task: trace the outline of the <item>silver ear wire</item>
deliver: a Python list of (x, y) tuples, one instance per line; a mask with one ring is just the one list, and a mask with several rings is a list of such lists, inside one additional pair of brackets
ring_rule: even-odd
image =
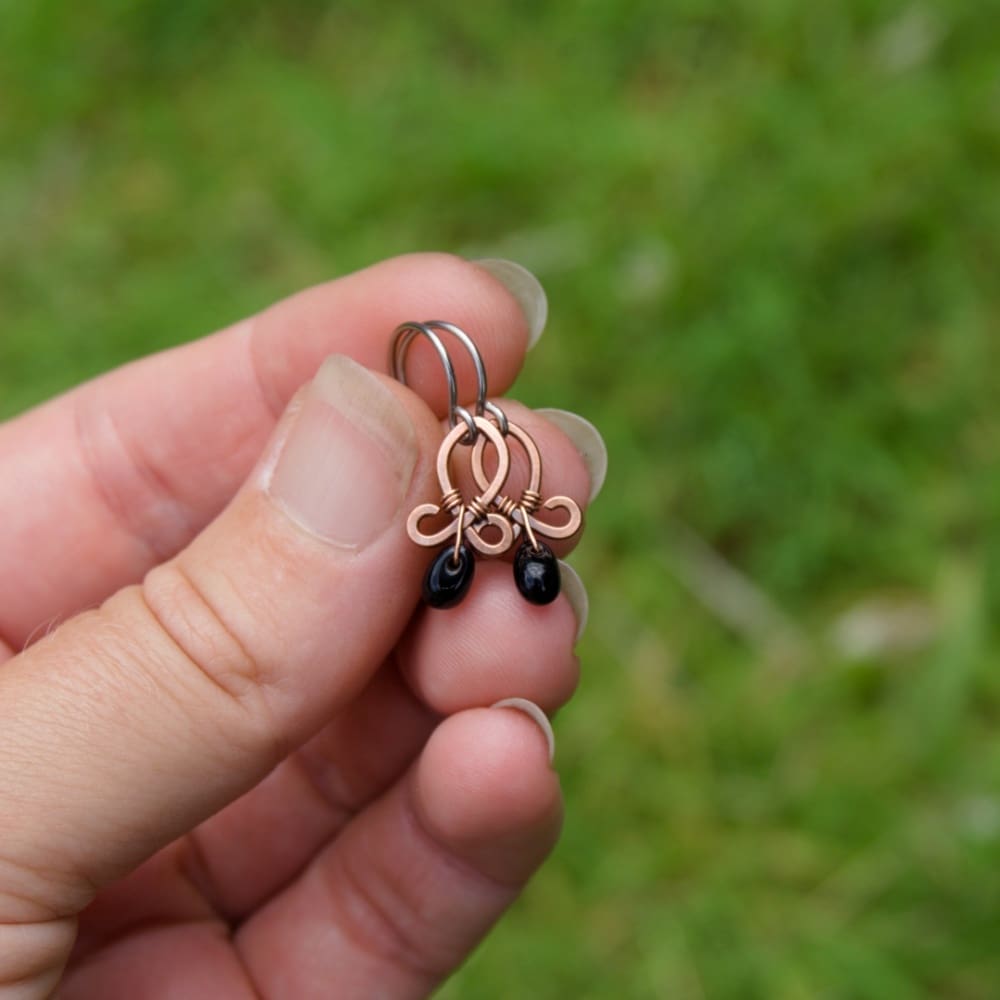
[(488, 412), (494, 419), (503, 435), (508, 434), (508, 422), (504, 411), (497, 405), (487, 400), (488, 391), (486, 369), (481, 353), (472, 338), (460, 327), (450, 322), (439, 320), (428, 320), (421, 324), (425, 327), (446, 331), (456, 337), (468, 351), (473, 361), (477, 379), (476, 416), (483, 416)]
[[(390, 350), (390, 366), (394, 377), (404, 385), (407, 384), (405, 372), (405, 358), (412, 342), (419, 336), (423, 336), (430, 341), (437, 354), (446, 374), (448, 393), (448, 426), (453, 429), (461, 418), (467, 429), (467, 444), (475, 441), (479, 433), (473, 418), (466, 408), (458, 405), (458, 387), (453, 365), (449, 355), (440, 338), (430, 327), (430, 324), (410, 321), (401, 324), (396, 328)], [(483, 382), (485, 382), (485, 371), (483, 371)]]

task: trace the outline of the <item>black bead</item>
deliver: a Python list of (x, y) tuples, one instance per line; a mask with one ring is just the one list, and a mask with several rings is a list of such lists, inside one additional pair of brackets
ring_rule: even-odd
[(560, 573), (557, 559), (551, 549), (543, 543), (539, 543), (538, 549), (534, 549), (526, 540), (517, 550), (514, 561), (514, 578), (519, 591), (526, 600), (537, 605), (546, 605), (555, 600), (560, 591)]
[(423, 584), (423, 598), (430, 607), (442, 609), (453, 607), (462, 601), (468, 591), (473, 579), (475, 568), (475, 561), (472, 553), (464, 544), (459, 547), (457, 563), (454, 559), (454, 549), (452, 545), (442, 550), (429, 566)]

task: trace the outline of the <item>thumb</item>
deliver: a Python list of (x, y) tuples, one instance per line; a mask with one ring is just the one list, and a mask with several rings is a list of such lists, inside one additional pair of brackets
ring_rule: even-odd
[(77, 913), (99, 888), (248, 789), (355, 694), (387, 655), (410, 616), (425, 555), (406, 538), (404, 519), (415, 498), (432, 492), (433, 457), (440, 432), (431, 412), (404, 388), (342, 356), (329, 358), (283, 420), (268, 455), (227, 509), (187, 549), (93, 611), (73, 619), (0, 669), (0, 971), (1, 982), (10, 926), (54, 921)]

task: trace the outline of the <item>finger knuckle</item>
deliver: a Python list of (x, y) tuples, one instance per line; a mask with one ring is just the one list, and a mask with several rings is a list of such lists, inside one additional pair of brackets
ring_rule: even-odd
[(152, 570), (143, 582), (140, 593), (143, 604), (186, 668), (184, 674), (210, 684), (229, 701), (254, 715), (267, 714), (267, 689), (271, 682), (271, 672), (254, 650), (245, 623), (254, 619), (248, 609), (241, 609), (231, 596), (221, 601), (195, 576), (185, 571), (177, 560)]
[(336, 913), (334, 918), (345, 935), (359, 950), (393, 966), (409, 976), (431, 983), (436, 982), (460, 961), (461, 955), (451, 936), (436, 926), (413, 901), (403, 886), (395, 884), (396, 880), (375, 863), (368, 866), (338, 865), (332, 875), (337, 883), (332, 896)]

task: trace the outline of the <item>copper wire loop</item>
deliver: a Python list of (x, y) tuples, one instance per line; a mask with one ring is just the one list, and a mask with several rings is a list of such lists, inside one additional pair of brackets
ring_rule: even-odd
[[(438, 504), (426, 503), (415, 506), (407, 520), (407, 530), (412, 542), (426, 546), (438, 545), (454, 538), (457, 552), (461, 538), (482, 554), (496, 556), (508, 550), (515, 539), (513, 523), (493, 509), (493, 502), (509, 475), (510, 455), (503, 435), (494, 423), (485, 417), (471, 417), (475, 423), (479, 441), (488, 440), (498, 452), (498, 465), (492, 479), (484, 475), (482, 484), (478, 483), (479, 495), (470, 502), (465, 501), (460, 490), (453, 485), (449, 466), (452, 453), (466, 436), (466, 428), (459, 423), (446, 435), (439, 449), (436, 466), (442, 497)], [(444, 512), (451, 514), (451, 522), (436, 531), (425, 531), (421, 525), (425, 518), (435, 518)], [(497, 529), (498, 539), (491, 542), (482, 533), (489, 527)]]
[[(564, 496), (556, 496), (544, 501), (541, 491), (542, 461), (537, 445), (525, 429), (510, 421), (505, 442), (513, 438), (521, 444), (529, 460), (529, 481), (517, 502), (498, 492), (491, 502), (501, 516), (511, 521), (515, 539), (523, 532), (528, 538), (533, 548), (538, 549), (536, 533), (552, 539), (569, 538), (582, 526), (582, 514), (574, 499)], [(474, 478), (481, 491), (490, 482), (484, 464), (487, 440), (481, 435), (473, 447), (471, 466)], [(566, 522), (561, 525), (553, 525), (535, 518), (533, 514), (542, 509), (548, 510), (563, 509), (567, 512)]]

